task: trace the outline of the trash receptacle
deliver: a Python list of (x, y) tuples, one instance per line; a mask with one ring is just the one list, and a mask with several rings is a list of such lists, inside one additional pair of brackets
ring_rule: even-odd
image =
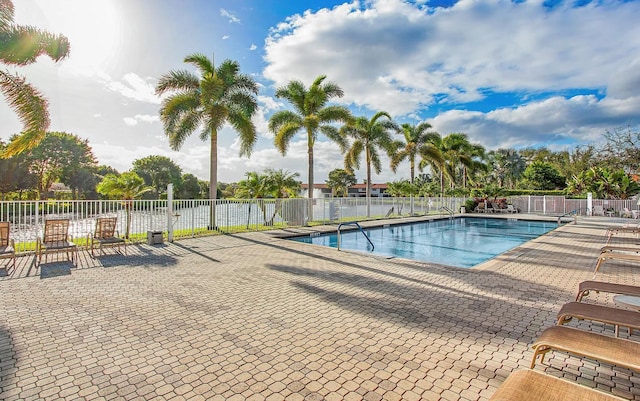
[(460, 211), (461, 214), (465, 214), (466, 212), (466, 208), (465, 206), (461, 206)]
[(162, 244), (163, 242), (163, 236), (162, 231), (147, 231), (147, 242), (149, 245)]

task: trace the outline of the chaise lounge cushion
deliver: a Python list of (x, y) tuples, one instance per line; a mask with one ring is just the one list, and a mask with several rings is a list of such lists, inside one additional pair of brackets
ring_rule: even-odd
[(561, 351), (631, 369), (640, 372), (640, 343), (628, 340), (562, 326), (553, 326), (545, 330), (533, 344), (534, 354), (532, 359), (531, 368), (535, 366), (537, 357), (553, 350)]
[(618, 401), (622, 399), (606, 393), (581, 385), (531, 370), (520, 370), (510, 374), (490, 399), (490, 401), (604, 401)]

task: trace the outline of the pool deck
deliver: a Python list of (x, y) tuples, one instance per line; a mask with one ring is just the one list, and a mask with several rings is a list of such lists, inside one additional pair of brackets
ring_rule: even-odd
[[(36, 269), (33, 255), (18, 257), (18, 267), (8, 276), (0, 277), (0, 400), (63, 399), (152, 400), (487, 400), (512, 371), (528, 368), (533, 354), (530, 345), (546, 327), (553, 325), (561, 305), (575, 298), (579, 282), (591, 279), (599, 249), (606, 241), (605, 230), (615, 218), (580, 218), (577, 225), (568, 224), (472, 269), (446, 267), (399, 259), (376, 258), (282, 239), (286, 235), (335, 230), (335, 226), (195, 238), (162, 245), (131, 245), (125, 257), (110, 250), (95, 259), (81, 250), (77, 269), (65, 261), (44, 263)], [(549, 354), (535, 369), (630, 399), (640, 400), (640, 373), (557, 352)], [(627, 264), (607, 261), (598, 275), (598, 280), (640, 285), (640, 263)], [(568, 325), (613, 335), (613, 327), (582, 321)], [(611, 294), (590, 294), (588, 301), (612, 304)], [(640, 243), (636, 236), (614, 236), (615, 243)], [(523, 214), (490, 217), (527, 218)], [(639, 334), (629, 337), (640, 342)]]

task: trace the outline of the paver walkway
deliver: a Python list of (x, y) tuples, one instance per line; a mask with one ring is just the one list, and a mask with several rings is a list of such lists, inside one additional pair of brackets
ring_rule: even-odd
[[(0, 278), (0, 400), (58, 399), (285, 400), (487, 400), (512, 371), (528, 367), (532, 354), (530, 345), (543, 329), (553, 324), (560, 305), (574, 299), (578, 283), (591, 278), (598, 250), (604, 243), (604, 223), (582, 218), (578, 225), (566, 225), (475, 269), (432, 266), (407, 260), (374, 258), (280, 239), (277, 232), (196, 238), (158, 246), (129, 246), (127, 256), (111, 255), (92, 259), (82, 251), (78, 268), (71, 269), (66, 262), (46, 263), (36, 270), (31, 257), (21, 257), (15, 274)], [(555, 352), (535, 369), (630, 398), (640, 399), (640, 376), (624, 369)], [(608, 261), (598, 279), (640, 285), (636, 268)], [(581, 327), (613, 335), (613, 328), (580, 322)], [(611, 302), (608, 294), (590, 295), (592, 301)]]

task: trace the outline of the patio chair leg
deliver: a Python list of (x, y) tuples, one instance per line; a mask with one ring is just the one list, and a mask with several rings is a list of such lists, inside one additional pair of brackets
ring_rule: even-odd
[(604, 261), (606, 259), (605, 257), (601, 255), (598, 259), (598, 261), (596, 265), (592, 279), (595, 279), (599, 269), (601, 265)]

